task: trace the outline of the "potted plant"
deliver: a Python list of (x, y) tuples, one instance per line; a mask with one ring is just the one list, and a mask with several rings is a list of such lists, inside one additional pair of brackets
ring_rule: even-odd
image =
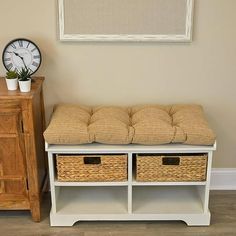
[(29, 68), (25, 67), (25, 68), (23, 67), (18, 73), (19, 85), (21, 93), (22, 92), (29, 92), (31, 89), (31, 79), (30, 74), (31, 76), (31, 70)]
[(10, 71), (6, 72), (6, 82), (8, 90), (17, 90), (18, 86), (18, 73), (15, 71)]

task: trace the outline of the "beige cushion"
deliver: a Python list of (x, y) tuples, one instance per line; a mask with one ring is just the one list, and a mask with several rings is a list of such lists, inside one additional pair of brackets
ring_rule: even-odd
[(54, 108), (54, 111), (51, 119), (50, 124), (46, 131), (44, 133), (45, 140), (49, 143), (54, 144), (71, 144), (90, 143), (89, 134), (87, 130), (91, 115), (91, 109), (75, 105), (59, 105)]
[(90, 108), (77, 105), (56, 105), (50, 124), (44, 133), (45, 141), (51, 144), (82, 144), (95, 142), (109, 144), (127, 144), (132, 143), (150, 145), (173, 143), (177, 143), (201, 145), (212, 145), (215, 141), (215, 133), (208, 127), (208, 123), (205, 119), (202, 107), (198, 105), (176, 105), (166, 106), (156, 105), (136, 106), (129, 108), (117, 107), (111, 106)]
[(99, 108), (95, 108), (91, 117), (90, 124), (88, 127), (89, 134), (90, 132), (91, 141), (94, 142), (109, 144), (126, 144), (131, 143), (133, 135), (133, 129), (130, 125), (130, 118), (127, 109), (123, 109), (119, 107), (101, 107)]

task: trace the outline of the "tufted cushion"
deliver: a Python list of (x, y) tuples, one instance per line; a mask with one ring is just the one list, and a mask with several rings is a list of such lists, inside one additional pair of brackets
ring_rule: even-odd
[(156, 105), (136, 106), (129, 108), (109, 106), (90, 108), (77, 105), (56, 105), (50, 124), (44, 133), (45, 141), (51, 144), (82, 144), (95, 142), (109, 144), (127, 144), (132, 143), (150, 145), (173, 143), (177, 143), (203, 145), (210, 145), (214, 143), (215, 139), (215, 135), (212, 130), (208, 127), (208, 123), (205, 119), (202, 107), (198, 105), (174, 105), (166, 106)]
[(45, 140), (49, 143), (61, 144), (65, 144), (88, 143), (89, 142), (88, 123), (90, 121), (91, 113), (91, 109), (75, 105), (57, 105), (54, 110), (50, 123), (49, 127), (47, 129), (44, 134)]

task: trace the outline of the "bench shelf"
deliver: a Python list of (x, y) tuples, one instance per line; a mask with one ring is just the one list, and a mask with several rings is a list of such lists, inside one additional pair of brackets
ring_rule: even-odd
[[(180, 220), (185, 222), (189, 225), (210, 225), (210, 213), (208, 208), (210, 176), (211, 171), (212, 153), (216, 149), (216, 145), (212, 146), (202, 146), (180, 145), (175, 144), (167, 145), (150, 146), (136, 145), (107, 145), (97, 144), (75, 145), (50, 145), (46, 144), (46, 150), (48, 153), (52, 207), (50, 217), (51, 226), (71, 226), (78, 221), (121, 220)], [(142, 153), (164, 153), (168, 154), (179, 153), (189, 153), (193, 154), (206, 153), (208, 157), (207, 160), (207, 170), (206, 181), (192, 182), (138, 182), (135, 178), (135, 171), (133, 167), (134, 155)], [(58, 181), (56, 172), (55, 159), (57, 154), (96, 154), (104, 153), (111, 154), (123, 153), (128, 155), (128, 177), (127, 181), (121, 182), (66, 182)]]

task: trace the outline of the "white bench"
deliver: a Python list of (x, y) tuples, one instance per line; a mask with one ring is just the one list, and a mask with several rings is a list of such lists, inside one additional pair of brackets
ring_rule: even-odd
[[(210, 225), (210, 213), (208, 208), (210, 179), (212, 158), (213, 152), (216, 148), (216, 144), (209, 146), (199, 146), (172, 144), (151, 146), (137, 145), (133, 144), (125, 145), (108, 145), (98, 144), (70, 145), (46, 144), (46, 149), (48, 156), (52, 206), (50, 216), (50, 220), (51, 226), (71, 226), (78, 221), (98, 221), (102, 220), (106, 221), (125, 220), (181, 220), (192, 226), (196, 225)], [(208, 157), (206, 181), (200, 182), (137, 182), (135, 179), (135, 174), (132, 167), (133, 155), (140, 153), (164, 153), (168, 154), (179, 153), (189, 153), (193, 154), (206, 153)], [(61, 182), (57, 180), (56, 168), (55, 163), (56, 154), (94, 154), (96, 153), (113, 153), (124, 153), (128, 155), (128, 179), (124, 182)]]

